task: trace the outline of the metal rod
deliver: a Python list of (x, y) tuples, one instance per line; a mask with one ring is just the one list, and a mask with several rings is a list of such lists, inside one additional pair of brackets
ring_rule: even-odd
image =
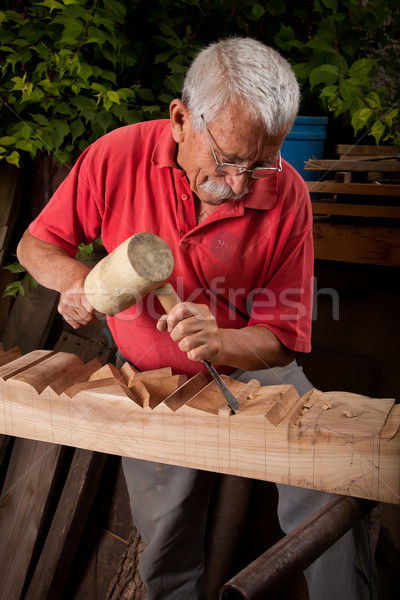
[(350, 529), (375, 506), (377, 502), (344, 496), (337, 496), (321, 509), (288, 534), (225, 584), (221, 588), (219, 598), (223, 600), (243, 599), (248, 600), (264, 600), (268, 598), (273, 598), (286, 587), (292, 578), (303, 571)]

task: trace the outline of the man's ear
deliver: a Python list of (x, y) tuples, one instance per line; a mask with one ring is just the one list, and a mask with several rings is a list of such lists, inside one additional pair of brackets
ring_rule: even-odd
[(191, 124), (189, 112), (186, 106), (182, 101), (178, 99), (174, 99), (170, 105), (170, 117), (172, 132), (173, 137), (176, 143), (182, 143), (187, 132)]

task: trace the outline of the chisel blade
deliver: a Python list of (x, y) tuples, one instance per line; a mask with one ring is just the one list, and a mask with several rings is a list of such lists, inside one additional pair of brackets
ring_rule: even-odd
[(240, 405), (236, 398), (223, 381), (219, 374), (209, 361), (203, 359), (203, 362), (206, 366), (209, 372), (213, 378), (228, 403), (228, 405), (235, 414), (240, 407)]

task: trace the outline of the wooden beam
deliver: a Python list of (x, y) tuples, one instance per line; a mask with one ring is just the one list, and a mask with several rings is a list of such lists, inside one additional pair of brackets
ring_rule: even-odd
[(313, 214), (320, 215), (357, 216), (355, 217), (373, 218), (400, 219), (400, 207), (394, 206), (369, 205), (359, 204), (349, 204), (326, 200), (324, 201), (313, 201), (312, 206)]
[[(373, 196), (400, 197), (400, 184), (355, 183), (342, 183), (327, 180), (329, 181), (309, 181), (305, 183), (311, 193), (327, 193), (352, 195)], [(399, 207), (390, 207), (394, 209)]]
[[(8, 364), (8, 377), (0, 379), (0, 433), (47, 441), (109, 453), (253, 478), (399, 504), (400, 500), (400, 414), (394, 407), (394, 399), (377, 399), (344, 392), (324, 392), (316, 390), (300, 399), (291, 386), (246, 386), (250, 396), (244, 400), (239, 411), (234, 415), (211, 384), (204, 387), (202, 381), (189, 380), (153, 409), (149, 406), (142, 408), (129, 387), (114, 377), (86, 382), (72, 397), (64, 392), (56, 394), (57, 380), (40, 392), (27, 381), (21, 382), (21, 358)], [(50, 355), (40, 362), (41, 369), (48, 366), (48, 376), (59, 373), (59, 362)], [(224, 377), (233, 393), (243, 395), (246, 384)], [(26, 370), (32, 372), (29, 361), (37, 361), (37, 354), (23, 356)], [(184, 387), (194, 394), (181, 405)], [(160, 377), (161, 386), (165, 386), (165, 377)], [(9, 374), (18, 373), (17, 378)]]
[(0, 575), (2, 596), (8, 600), (20, 600), (29, 574), (32, 562), (47, 528), (47, 521), (51, 506), (52, 496), (66, 451), (65, 447), (37, 442), (33, 445), (31, 441), (24, 439), (17, 439), (14, 443), (13, 449), (0, 501), (0, 513), (3, 517), (0, 521)]
[(98, 487), (106, 461), (106, 455), (85, 450), (77, 449), (74, 454), (70, 469), (48, 533), (27, 592), (23, 599), (28, 600), (42, 600), (46, 598), (60, 598), (83, 533), (94, 499), (98, 491)]
[(305, 163), (304, 170), (314, 170), (318, 171), (322, 170), (333, 171), (371, 172), (378, 172), (393, 173), (400, 172), (400, 162), (387, 160), (357, 160), (335, 159), (324, 159), (320, 160), (310, 159)]
[(392, 157), (396, 156), (399, 152), (399, 148), (394, 146), (384, 146), (362, 145), (356, 144), (348, 145), (344, 144), (340, 144), (336, 146), (335, 150), (338, 155), (344, 155), (348, 158), (355, 156), (388, 157)]
[(313, 227), (314, 253), (315, 259), (349, 262), (396, 267), (400, 266), (400, 245), (399, 228), (391, 227), (360, 225), (352, 225), (341, 223), (315, 221)]

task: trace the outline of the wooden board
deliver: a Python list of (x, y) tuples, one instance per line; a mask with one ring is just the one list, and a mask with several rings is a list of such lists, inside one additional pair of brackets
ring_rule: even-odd
[(318, 215), (331, 215), (346, 216), (370, 218), (400, 219), (400, 207), (392, 206), (369, 205), (359, 204), (350, 204), (327, 200), (325, 201), (313, 201), (312, 206), (313, 214)]
[(364, 172), (376, 172), (395, 173), (400, 172), (400, 162), (388, 160), (379, 160), (375, 161), (369, 160), (331, 159), (323, 159), (321, 160), (311, 159), (306, 162), (304, 169), (306, 170), (327, 171), (341, 171)]
[(396, 267), (400, 266), (400, 237), (398, 228), (392, 227), (361, 225), (354, 225), (330, 222), (320, 222), (316, 221), (313, 226), (314, 254), (316, 259), (350, 262), (375, 265), (392, 266)]
[(81, 539), (100, 481), (105, 463), (105, 455), (84, 450), (76, 449), (71, 466), (53, 519), (27, 592), (24, 596), (24, 600), (42, 600), (46, 598), (60, 598), (65, 583)]
[(43, 348), (45, 344), (57, 313), (58, 293), (39, 285), (24, 296), (18, 295), (12, 307), (6, 327), (1, 336), (1, 341), (5, 348), (9, 349), (18, 345), (23, 353), (29, 352), (34, 348)]
[[(393, 411), (394, 399), (379, 399), (342, 392), (323, 392), (315, 390), (302, 398), (297, 397), (292, 386), (248, 386), (249, 398), (243, 399), (244, 383), (225, 378), (234, 394), (241, 394), (242, 406), (235, 415), (222, 400), (221, 393), (210, 384), (201, 389), (201, 381), (185, 382), (181, 387), (195, 394), (187, 399), (184, 392), (176, 390), (153, 410), (150, 405), (142, 408), (121, 375), (90, 381), (71, 396), (61, 391), (56, 379), (60, 372), (58, 354), (45, 356), (38, 362), (36, 353), (29, 365), (30, 355), (24, 356), (24, 368), (29, 377), (24, 377), (20, 358), (0, 368), (6, 375), (0, 379), (0, 433), (36, 439), (118, 455), (133, 457), (287, 484), (400, 504), (400, 413)], [(34, 385), (35, 373), (45, 372), (47, 367), (46, 379), (53, 383), (38, 392)], [(69, 365), (74, 364), (73, 358), (64, 358)], [(115, 375), (115, 368), (109, 371)]]
[[(311, 193), (326, 193), (352, 195), (391, 197), (400, 198), (400, 184), (394, 184), (360, 183), (342, 183), (326, 180), (328, 181), (309, 181), (305, 183)], [(398, 209), (398, 207), (387, 207), (389, 208)], [(398, 211), (395, 215), (398, 217)]]
[(46, 528), (46, 522), (51, 505), (50, 501), (66, 449), (62, 446), (50, 445), (38, 442), (33, 445), (31, 441), (24, 439), (15, 440), (0, 502), (0, 576), (2, 597), (8, 600), (18, 600), (22, 597), (22, 593), (30, 568), (33, 555), (37, 549)]
[(340, 144), (336, 146), (335, 150), (338, 155), (341, 156), (345, 155), (347, 159), (352, 159), (355, 157), (395, 157), (399, 152), (399, 148), (392, 146), (380, 146), (366, 145), (354, 144), (350, 145), (346, 144)]

